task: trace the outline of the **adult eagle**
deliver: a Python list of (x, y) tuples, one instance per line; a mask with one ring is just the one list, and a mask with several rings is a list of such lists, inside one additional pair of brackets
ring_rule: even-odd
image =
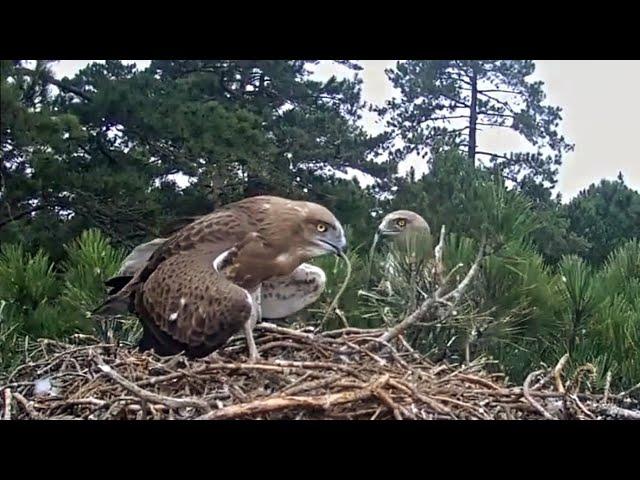
[(329, 253), (338, 254), (345, 251), (347, 245), (343, 227), (331, 212), (318, 204), (269, 196), (258, 196), (235, 202), (197, 220), (166, 239), (158, 239), (138, 247), (137, 265), (124, 263), (122, 275), (107, 282), (113, 288), (111, 297), (94, 312), (100, 315), (122, 314), (128, 311), (137, 315), (143, 326), (143, 336), (139, 345), (141, 350), (154, 349), (159, 355), (171, 355), (184, 351), (189, 357), (204, 357), (220, 347), (234, 334), (243, 328), (248, 343), (250, 361), (258, 357), (251, 331), (260, 317), (279, 318), (292, 314), (316, 300), (323, 291), (326, 277), (322, 269), (304, 263), (315, 257)]
[[(416, 213), (408, 210), (397, 210), (386, 215), (379, 224), (372, 247), (372, 256), (379, 238), (388, 238), (398, 242), (410, 235), (423, 234), (430, 235), (431, 231), (429, 225), (423, 217)], [(397, 274), (391, 254), (387, 253), (383, 268), (384, 274), (384, 278), (380, 286), (390, 295), (392, 292), (391, 285), (388, 279), (393, 275)]]

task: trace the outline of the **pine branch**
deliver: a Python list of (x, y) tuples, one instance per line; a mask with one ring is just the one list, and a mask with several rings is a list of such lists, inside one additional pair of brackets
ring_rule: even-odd
[(504, 117), (515, 118), (515, 116), (514, 114), (496, 113), (490, 112), (486, 112), (482, 111), (484, 112), (478, 112), (478, 115), (493, 116)]
[(491, 100), (501, 105), (513, 114), (517, 114), (516, 113), (510, 105), (506, 102), (498, 99), (492, 96), (485, 93), (478, 92), (478, 94), (490, 99)]
[[(438, 315), (444, 317), (450, 314), (455, 306), (469, 286), (479, 269), (479, 265), (486, 255), (486, 238), (483, 237), (476, 259), (465, 277), (455, 289), (440, 299), (437, 294), (424, 301), (417, 310), (379, 337), (380, 341), (388, 342), (402, 334), (407, 328), (414, 324), (425, 320), (434, 314), (436, 309), (444, 304), (446, 310)], [(437, 248), (439, 253), (444, 249), (444, 240), (441, 238)]]
[(493, 89), (489, 89), (487, 90), (478, 90), (479, 93), (504, 93), (525, 96), (525, 93), (515, 91), (507, 90)]
[(53, 85), (67, 93), (71, 93), (82, 98), (87, 101), (92, 101), (92, 97), (91, 95), (72, 85), (69, 85), (58, 80), (46, 72), (39, 72), (22, 67), (14, 69), (17, 72), (26, 75), (34, 79), (40, 76), (45, 82)]
[(476, 151), (476, 154), (479, 155), (483, 155), (490, 156), (507, 160), (512, 161), (512, 159), (511, 158), (506, 156), (507, 155), (498, 154), (491, 152), (480, 151)]
[(439, 93), (438, 95), (447, 99), (453, 102), (458, 105), (462, 108), (470, 108), (470, 105), (460, 100), (443, 93)]

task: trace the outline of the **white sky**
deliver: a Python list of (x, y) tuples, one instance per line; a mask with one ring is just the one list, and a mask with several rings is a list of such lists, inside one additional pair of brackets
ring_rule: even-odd
[[(621, 170), (630, 188), (640, 190), (640, 150), (635, 144), (640, 138), (640, 87), (640, 61), (578, 61), (574, 60), (558, 61), (536, 60), (536, 70), (531, 79), (544, 81), (548, 102), (563, 109), (562, 115), (561, 132), (569, 141), (575, 144), (575, 150), (564, 156), (563, 164), (560, 168), (558, 190), (566, 201), (591, 184), (603, 178), (614, 179)], [(393, 95), (394, 91), (384, 72), (385, 68), (392, 68), (397, 60), (366, 60), (358, 62), (365, 68), (360, 74), (363, 79), (363, 99), (372, 103), (381, 104)], [(516, 133), (505, 129), (495, 128), (480, 132), (478, 138), (479, 149), (505, 153), (512, 151), (524, 151), (530, 148), (527, 142)], [(66, 76), (72, 77), (78, 70), (94, 60), (63, 60), (54, 65), (53, 70), (59, 78)], [(342, 76), (347, 70), (328, 62), (321, 62), (314, 74), (320, 79), (326, 79), (333, 75)], [(365, 113), (362, 124), (370, 133), (379, 133), (384, 126), (377, 123), (375, 114)], [(413, 164), (419, 174), (425, 170), (421, 159), (413, 158), (404, 163), (402, 170)], [(148, 66), (150, 60), (129, 60), (141, 68)]]

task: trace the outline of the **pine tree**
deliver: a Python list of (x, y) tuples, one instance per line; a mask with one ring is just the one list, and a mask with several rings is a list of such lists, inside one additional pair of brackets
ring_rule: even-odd
[[(543, 82), (526, 80), (535, 70), (533, 61), (499, 60), (467, 61), (453, 60), (398, 61), (397, 68), (388, 70), (387, 74), (392, 83), (401, 94), (376, 110), (387, 119), (391, 143), (400, 138), (405, 144), (394, 149), (394, 158), (400, 159), (413, 152), (425, 154), (434, 146), (455, 146), (464, 150), (472, 164), (486, 164), (498, 170), (504, 177), (517, 182), (528, 177), (554, 185), (562, 154), (574, 148), (558, 132), (562, 108), (544, 105)], [(536, 154), (517, 153), (508, 156), (478, 149), (477, 132), (484, 127), (510, 129), (520, 134), (539, 150)], [(543, 156), (543, 148), (549, 149), (553, 155)]]

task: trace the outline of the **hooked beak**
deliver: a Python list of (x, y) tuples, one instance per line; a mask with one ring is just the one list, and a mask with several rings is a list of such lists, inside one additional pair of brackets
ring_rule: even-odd
[(348, 249), (348, 245), (347, 245), (346, 241), (342, 242), (339, 243), (341, 244), (335, 244), (324, 240), (320, 240), (322, 243), (330, 247), (332, 252), (333, 253), (339, 256), (339, 255), (343, 255), (347, 253)]
[(344, 231), (340, 227), (340, 233), (334, 241), (330, 241), (322, 239), (319, 239), (320, 242), (330, 247), (331, 248), (331, 252), (338, 256), (347, 254), (348, 249), (348, 245)]
[(399, 233), (399, 232), (392, 230), (384, 229), (383, 227), (379, 227), (377, 231), (376, 235), (381, 236), (395, 235), (395, 234)]

